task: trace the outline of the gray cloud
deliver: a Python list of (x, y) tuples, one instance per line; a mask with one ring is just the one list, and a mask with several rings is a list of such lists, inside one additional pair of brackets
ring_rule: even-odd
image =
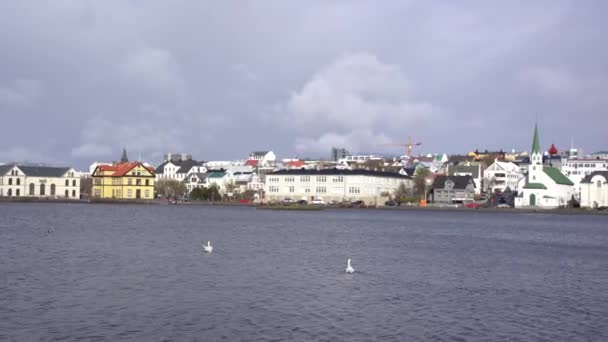
[(587, 151), (606, 148), (606, 104), (608, 41), (604, 17), (608, 7), (604, 1), (543, 0), (534, 2), (436, 1), (335, 1), (315, 0), (299, 3), (274, 0), (261, 2), (173, 1), (23, 1), (0, 2), (0, 117), (4, 129), (0, 137), (0, 161), (35, 159), (46, 162), (67, 163), (82, 168), (98, 158), (117, 159), (124, 145), (131, 154), (155, 163), (169, 150), (186, 150), (201, 159), (243, 158), (253, 149), (273, 149), (283, 156), (327, 155), (330, 145), (342, 144), (356, 151), (401, 152), (379, 147), (385, 142), (400, 142), (410, 135), (422, 141), (424, 152), (464, 152), (477, 148), (529, 148), (534, 120), (539, 117), (542, 143), (567, 147), (572, 137)]

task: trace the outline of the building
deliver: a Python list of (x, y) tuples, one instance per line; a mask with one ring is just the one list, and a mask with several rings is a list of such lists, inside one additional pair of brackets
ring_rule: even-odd
[(268, 201), (281, 201), (287, 198), (295, 200), (303, 200), (321, 199), (327, 202), (334, 201), (339, 202), (360, 200), (369, 205), (384, 205), (384, 202), (390, 198), (402, 184), (409, 188), (413, 187), (413, 182), (411, 177), (395, 173), (365, 170), (319, 169), (321, 170), (280, 170), (266, 175), (265, 196)]
[(512, 191), (517, 191), (519, 182), (523, 175), (518, 165), (512, 162), (505, 162), (496, 160), (484, 170), (484, 182), (488, 192), (503, 192), (508, 188)]
[(608, 160), (608, 150), (603, 150), (605, 151), (599, 151), (591, 154), (590, 157), (594, 159), (604, 159)]
[(432, 198), (432, 202), (439, 204), (459, 204), (474, 201), (475, 191), (475, 183), (473, 177), (469, 175), (463, 176), (450, 176), (440, 175), (435, 177), (432, 186), (431, 194)]
[(18, 197), (51, 198), (80, 199), (80, 174), (72, 168), (65, 167), (32, 166), (13, 164), (0, 165), (0, 197)]
[(128, 162), (124, 163), (118, 163), (110, 165), (101, 165), (96, 168), (92, 175), (93, 181), (92, 197), (96, 198), (111, 199), (154, 199), (154, 189), (155, 179), (154, 168), (145, 165), (139, 162)]
[(352, 155), (344, 148), (342, 148), (332, 147), (331, 152), (331, 161), (337, 162), (342, 159), (345, 159), (347, 156)]
[(608, 207), (608, 171), (596, 171), (587, 176), (580, 182), (581, 190), (580, 203), (581, 207), (590, 208), (603, 208)]
[(255, 160), (259, 162), (257, 164), (261, 165), (265, 165), (269, 163), (272, 163), (276, 161), (276, 155), (271, 151), (253, 151), (249, 156), (248, 160)]
[(202, 163), (195, 160), (189, 159), (184, 160), (177, 160), (165, 161), (155, 169), (155, 173), (156, 181), (164, 180), (168, 179), (170, 180), (185, 181), (188, 174), (193, 173), (203, 173), (207, 172), (206, 166), (205, 168)]
[(556, 208), (562, 206), (567, 206), (574, 193), (573, 182), (564, 175), (560, 170), (550, 166), (543, 165), (543, 156), (541, 151), (537, 126), (535, 124), (533, 141), (530, 159), (530, 163), (526, 176), (521, 178), (520, 183), (518, 187), (521, 191), (515, 199), (515, 207), (522, 207)]
[(471, 176), (475, 184), (475, 194), (479, 195), (481, 193), (483, 178), (483, 170), (481, 164), (477, 162), (472, 162), (474, 163), (470, 163), (448, 166), (448, 176)]
[(163, 155), (163, 162), (176, 162), (183, 161), (192, 160), (192, 156), (191, 154), (181, 153), (168, 153)]

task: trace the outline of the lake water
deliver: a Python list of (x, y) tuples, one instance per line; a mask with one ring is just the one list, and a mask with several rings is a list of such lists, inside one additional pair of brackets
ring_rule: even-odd
[[(227, 207), (185, 206), (59, 204), (0, 204), (0, 341), (458, 341), (608, 341), (608, 217), (468, 212), (386, 211), (380, 210), (273, 211)], [(210, 239), (215, 250), (210, 254), (202, 253), (201, 243)], [(356, 274), (344, 274), (347, 258), (351, 258)]]

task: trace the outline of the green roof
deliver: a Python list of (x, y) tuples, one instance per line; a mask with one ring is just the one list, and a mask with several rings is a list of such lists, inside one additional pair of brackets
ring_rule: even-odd
[(553, 167), (547, 166), (543, 166), (543, 170), (555, 183), (563, 185), (574, 185), (570, 179), (561, 173), (561, 171)]
[(225, 176), (225, 172), (210, 172), (207, 177), (210, 178), (221, 178)]
[(529, 183), (523, 187), (526, 189), (547, 189), (544, 184), (540, 183)]
[(538, 131), (537, 124), (535, 124), (533, 142), (531, 154), (536, 153), (541, 153), (539, 140), (539, 136)]

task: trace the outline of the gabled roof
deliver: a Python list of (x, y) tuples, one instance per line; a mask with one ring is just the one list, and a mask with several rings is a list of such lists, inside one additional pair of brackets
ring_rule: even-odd
[(474, 182), (472, 177), (468, 175), (466, 176), (446, 176), (442, 175), (435, 177), (432, 187), (434, 189), (445, 189), (445, 182), (449, 180), (454, 183), (454, 189), (465, 189), (471, 183), (474, 187)]
[(581, 183), (591, 183), (591, 179), (595, 176), (599, 175), (604, 177), (607, 181), (608, 179), (608, 171), (595, 171), (590, 174), (584, 177)]
[(255, 151), (251, 153), (251, 156), (264, 156), (270, 152), (268, 151)]
[(194, 160), (180, 160), (178, 161), (166, 161), (164, 162), (156, 168), (155, 173), (160, 174), (164, 174), (164, 167), (169, 163), (170, 163), (180, 168), (175, 172), (178, 173), (187, 173), (195, 166), (202, 166), (202, 162), (201, 162)]
[(19, 169), (27, 176), (34, 177), (62, 177), (71, 169), (66, 167), (57, 167), (35, 166), (19, 166), (18, 164)]
[(134, 168), (140, 165), (154, 175), (154, 168), (145, 166), (139, 162), (129, 162), (125, 163), (121, 163), (110, 165), (101, 165), (96, 168), (100, 171), (109, 171), (114, 172), (108, 176), (114, 177), (121, 177), (125, 175)]
[(207, 177), (210, 178), (221, 178), (225, 176), (227, 174), (224, 172), (220, 172), (216, 171), (214, 172), (210, 172)]
[(259, 160), (255, 160), (251, 159), (245, 162), (245, 165), (250, 166), (254, 166), (252, 167), (258, 166), (259, 162)]
[(561, 171), (555, 168), (548, 166), (544, 166), (543, 169), (544, 173), (548, 175), (555, 183), (563, 185), (574, 185), (572, 181), (567, 177), (561, 173)]
[(0, 165), (0, 176), (2, 176), (4, 175), (16, 165), (12, 164), (7, 164), (5, 165)]

